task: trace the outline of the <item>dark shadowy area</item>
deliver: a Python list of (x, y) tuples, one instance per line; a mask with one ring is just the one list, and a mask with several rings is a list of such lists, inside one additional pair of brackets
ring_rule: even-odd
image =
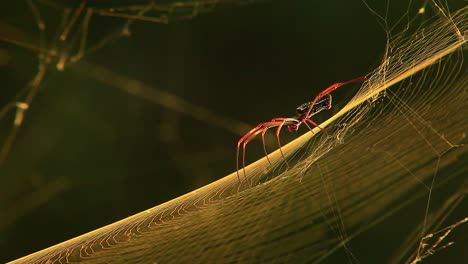
[[(229, 131), (213, 122), (194, 119), (190, 114), (175, 111), (102, 83), (75, 70), (73, 64), (67, 64), (61, 72), (51, 63), (13, 143), (11, 151), (0, 168), (0, 256), (0, 262), (14, 259), (74, 237), (172, 199), (221, 178), (235, 170), (235, 147), (240, 134)], [(265, 1), (244, 5), (220, 6), (192, 18), (164, 24), (136, 20), (130, 27), (130, 35), (115, 39), (96, 51), (84, 56), (79, 63), (96, 64), (113, 72), (167, 92), (227, 118), (252, 125), (279, 116), (293, 116), (297, 106), (313, 98), (317, 92), (335, 82), (347, 80), (368, 73), (379, 64), (385, 48), (386, 34), (369, 10), (361, 1)], [(38, 51), (0, 40), (0, 77), (2, 81), (0, 108), (12, 102), (37, 72)], [(39, 36), (33, 14), (24, 1), (5, 1), (0, 6), (0, 32), (10, 40), (30, 41), (39, 47)], [(35, 1), (45, 23), (46, 48), (53, 46), (66, 1)], [(123, 25), (127, 19), (96, 14), (90, 19), (88, 43), (95, 43)], [(340, 108), (356, 92), (357, 86), (350, 85), (334, 94), (334, 109), (317, 117), (316, 121), (322, 121)], [(15, 117), (15, 110), (10, 110), (0, 121), (0, 147), (6, 142)], [(262, 155), (258, 141), (253, 141), (247, 155), (249, 163)], [(108, 7), (125, 5), (127, 1), (90, 1), (90, 6)], [(394, 13), (402, 15), (407, 8), (406, 4), (391, 2)], [(382, 6), (374, 6), (378, 12), (383, 12)], [(295, 135), (285, 135), (285, 142)], [(10, 32), (5, 25), (15, 29)]]

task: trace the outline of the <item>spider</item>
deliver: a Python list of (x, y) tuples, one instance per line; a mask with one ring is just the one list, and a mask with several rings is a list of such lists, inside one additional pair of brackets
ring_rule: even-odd
[(260, 133), (265, 154), (268, 161), (271, 165), (266, 149), (264, 137), (268, 129), (273, 127), (277, 127), (276, 132), (276, 137), (280, 152), (287, 166), (290, 167), (282, 151), (279, 135), (283, 126), (287, 126), (287, 130), (290, 132), (297, 132), (301, 124), (305, 124), (312, 132), (312, 129), (309, 124), (320, 129), (326, 134), (328, 134), (326, 130), (322, 129), (319, 125), (312, 120), (310, 118), (323, 110), (331, 109), (332, 105), (332, 97), (330, 93), (336, 89), (347, 84), (365, 81), (367, 78), (363, 76), (344, 82), (338, 82), (333, 84), (316, 95), (312, 101), (302, 104), (296, 108), (296, 116), (287, 118), (279, 117), (274, 118), (270, 121), (261, 123), (249, 131), (243, 136), (239, 140), (237, 144), (236, 169), (239, 182), (241, 183), (239, 171), (239, 154), (242, 145), (242, 166), (245, 178), (246, 178), (245, 164), (245, 155), (246, 145)]

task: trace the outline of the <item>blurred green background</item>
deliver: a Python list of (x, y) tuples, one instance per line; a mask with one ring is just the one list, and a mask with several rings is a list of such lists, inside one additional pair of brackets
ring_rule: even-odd
[[(235, 170), (235, 147), (243, 129), (278, 116), (293, 116), (296, 106), (313, 98), (315, 94), (334, 82), (347, 80), (367, 73), (378, 66), (385, 50), (386, 32), (379, 24), (376, 16), (360, 1), (339, 0), (329, 1), (277, 1), (273, 0), (240, 5), (218, 5), (210, 12), (201, 13), (194, 17), (167, 24), (136, 21), (130, 27), (131, 35), (108, 43), (96, 52), (86, 55), (78, 65), (68, 64), (63, 72), (54, 68), (55, 62), (51, 63), (7, 157), (0, 169), (0, 262), (11, 260), (58, 243), (162, 203), (221, 178)], [(3, 1), (1, 5), (0, 77), (2, 81), (0, 107), (7, 106), (36, 74), (38, 52), (10, 43), (16, 39), (24, 39), (23, 34), (33, 38), (37, 48), (39, 35), (31, 10), (24, 1)], [(86, 64), (97, 65), (124, 77), (142, 82), (155, 89), (162, 90), (219, 115), (233, 126), (228, 130), (213, 119), (203, 120), (191, 117), (190, 109), (176, 111), (95, 80), (86, 70)], [(35, 1), (46, 23), (47, 48), (54, 44), (64, 8), (62, 1)], [(126, 19), (94, 14), (90, 20), (88, 44), (95, 43), (124, 24)], [(391, 1), (388, 21), (390, 25), (406, 13), (414, 17), (418, 6), (408, 8), (406, 1)], [(321, 122), (341, 107), (357, 90), (351, 86), (336, 94), (333, 110), (316, 117), (316, 121)], [(0, 146), (4, 145), (12, 128), (15, 113), (13, 109), (0, 120)], [(89, 1), (87, 7), (101, 8), (125, 5), (125, 1)], [(258, 140), (249, 145), (248, 162), (262, 156)], [(385, 1), (369, 2), (378, 14), (385, 14)], [(296, 136), (284, 134), (284, 142)]]

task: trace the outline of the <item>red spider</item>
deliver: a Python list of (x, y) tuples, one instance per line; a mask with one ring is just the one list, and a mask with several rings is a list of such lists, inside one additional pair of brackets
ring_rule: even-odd
[(271, 121), (258, 124), (255, 128), (252, 129), (239, 139), (237, 146), (236, 166), (238, 179), (241, 183), (239, 172), (239, 151), (242, 144), (242, 164), (245, 177), (246, 177), (245, 166), (245, 156), (246, 144), (259, 134), (261, 134), (264, 152), (265, 152), (268, 162), (271, 164), (270, 160), (269, 160), (265, 145), (264, 136), (268, 129), (273, 127), (277, 127), (276, 134), (277, 141), (281, 154), (288, 167), (290, 166), (287, 162), (281, 149), (281, 145), (279, 135), (283, 126), (287, 126), (288, 132), (298, 132), (299, 126), (304, 123), (312, 132), (312, 129), (308, 123), (315, 127), (319, 128), (327, 134), (326, 130), (324, 130), (313, 121), (310, 118), (321, 111), (330, 109), (332, 105), (332, 96), (329, 94), (336, 89), (347, 84), (365, 81), (367, 78), (363, 76), (347, 81), (333, 84), (319, 93), (312, 101), (304, 103), (297, 107), (295, 117), (285, 118), (281, 117), (273, 118)]

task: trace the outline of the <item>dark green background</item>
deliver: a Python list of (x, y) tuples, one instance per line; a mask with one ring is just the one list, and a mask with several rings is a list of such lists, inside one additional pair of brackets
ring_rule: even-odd
[[(167, 201), (225, 176), (235, 170), (235, 146), (240, 135), (169, 110), (95, 81), (78, 73), (71, 66), (61, 73), (50, 69), (29, 111), (8, 159), (0, 169), (0, 183), (3, 187), (0, 196), (0, 214), (11, 214), (11, 209), (35, 191), (58, 178), (65, 179), (67, 188), (28, 210), (0, 230), (0, 262), (11, 260), (55, 244)], [(192, 19), (167, 25), (138, 21), (131, 27), (131, 37), (119, 39), (83, 59), (183, 98), (191, 103), (207, 108), (224, 116), (253, 125), (277, 116), (292, 116), (296, 106), (313, 98), (316, 93), (334, 82), (347, 80), (367, 73), (377, 67), (385, 51), (386, 33), (363, 2), (357, 0), (309, 1), (269, 1), (242, 6), (226, 6)], [(1, 89), (0, 106), (6, 105), (34, 75), (38, 59), (35, 52), (1, 41), (0, 46), (10, 57), (9, 63), (0, 67)], [(37, 31), (30, 11), (22, 1), (4, 1), (0, 6), (0, 20), (35, 36)], [(124, 23), (123, 19), (94, 15), (91, 21), (89, 43), (94, 42)], [(38, 3), (49, 26), (46, 35), (49, 40), (53, 39), (62, 10)], [(391, 1), (390, 25), (407, 11), (414, 17), (417, 6), (408, 9), (405, 1)], [(0, 144), (4, 142), (13, 120), (12, 112), (0, 122)], [(339, 98), (348, 98), (357, 90), (351, 86), (335, 96), (333, 112), (346, 103)], [(256, 140), (247, 156), (250, 162), (261, 156)], [(370, 2), (379, 14), (384, 14), (383, 1)], [(172, 138), (161, 137), (162, 128), (173, 129)], [(332, 113), (324, 113), (316, 118), (320, 122)], [(110, 2), (94, 1), (104, 6)]]

